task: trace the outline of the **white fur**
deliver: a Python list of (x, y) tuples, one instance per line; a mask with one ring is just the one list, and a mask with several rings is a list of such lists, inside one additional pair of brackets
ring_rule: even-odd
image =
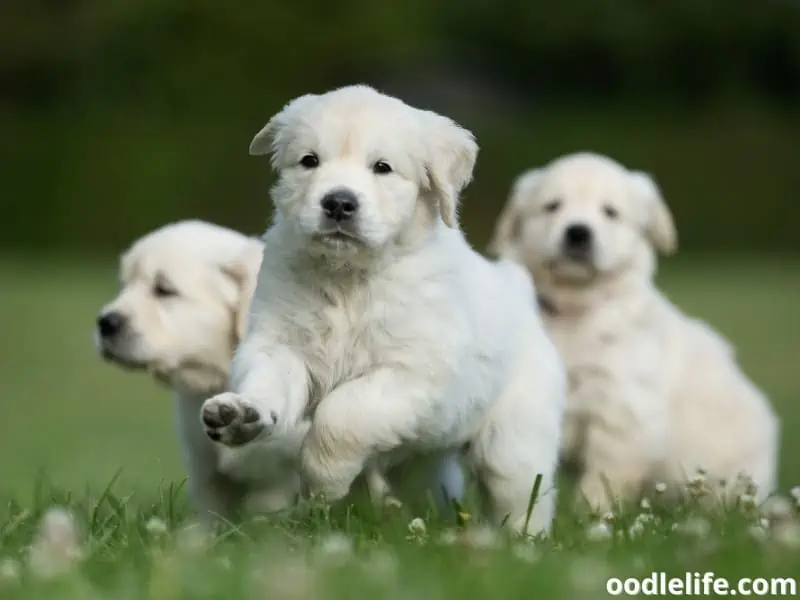
[(121, 289), (117, 297), (101, 310), (101, 316), (118, 312), (127, 322), (117, 335), (105, 339), (95, 330), (97, 350), (111, 362), (137, 370), (145, 370), (174, 390), (176, 418), (182, 453), (188, 474), (188, 486), (193, 505), (204, 516), (213, 514), (229, 518), (242, 501), (246, 487), (219, 471), (218, 462), (230, 460), (229, 455), (237, 452), (208, 439), (199, 420), (199, 409), (209, 395), (225, 390), (233, 349), (240, 339), (262, 254), (261, 241), (206, 222), (191, 220), (166, 225), (138, 239), (123, 255), (120, 262)]
[[(630, 171), (607, 157), (582, 152), (559, 158), (549, 165), (523, 173), (515, 182), (509, 202), (498, 222), (492, 249), (496, 254), (524, 263), (533, 275), (544, 311), (546, 327), (568, 366), (569, 389), (563, 446), (563, 457), (582, 466), (581, 491), (595, 510), (607, 510), (611, 500), (606, 492), (627, 499), (638, 493), (648, 480), (661, 479), (679, 489), (698, 468), (708, 471), (708, 481), (734, 483), (743, 472), (757, 485), (760, 499), (775, 487), (779, 426), (769, 402), (741, 371), (727, 342), (705, 323), (683, 315), (654, 286), (655, 248), (667, 254), (676, 249), (677, 237), (672, 218), (655, 182), (645, 173)], [(564, 248), (565, 230), (576, 223), (588, 226), (593, 238), (587, 260), (571, 260)]]
[[(546, 337), (533, 304), (533, 287), (524, 270), (509, 262), (492, 264), (470, 247), (458, 227), (457, 207), (459, 192), (469, 182), (478, 149), (471, 134), (447, 118), (411, 107), (365, 86), (351, 86), (322, 95), (307, 95), (290, 103), (252, 140), (251, 153), (270, 154), (280, 177), (272, 193), (278, 217), (263, 238), (270, 249), (261, 267), (246, 336), (235, 354), (231, 378), (233, 394), (207, 401), (215, 409), (222, 403), (242, 413), (254, 409), (262, 416), (263, 437), (288, 435), (310, 413), (313, 421), (302, 448), (301, 466), (311, 490), (333, 500), (343, 497), (364, 467), (387, 467), (427, 455), (447, 463), (461, 449), (487, 493), (489, 515), (497, 522), (508, 516), (508, 525), (518, 532), (524, 529), (527, 506), (537, 473), (543, 477), (540, 497), (528, 525), (528, 532), (549, 531), (555, 498), (553, 489), (565, 389), (564, 371), (555, 349)], [(361, 202), (356, 216), (339, 236), (322, 217), (320, 201), (331, 190), (348, 190)], [(299, 161), (310, 152), (320, 157), (316, 168), (304, 168)], [(385, 161), (393, 170), (383, 175), (372, 171), (376, 161)]]

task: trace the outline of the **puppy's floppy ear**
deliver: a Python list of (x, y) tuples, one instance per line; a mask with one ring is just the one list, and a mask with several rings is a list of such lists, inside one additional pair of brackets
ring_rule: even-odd
[(645, 234), (657, 250), (666, 255), (674, 253), (677, 248), (677, 232), (672, 215), (664, 199), (658, 186), (649, 174), (641, 171), (633, 171), (631, 175), (634, 192), (637, 198), (644, 202), (647, 209), (645, 227)]
[(487, 250), (496, 257), (506, 256), (513, 251), (514, 243), (519, 236), (520, 214), (520, 209), (534, 191), (543, 178), (544, 168), (535, 168), (524, 172), (516, 178), (513, 184), (506, 204), (498, 218), (493, 235)]
[(454, 228), (458, 227), (458, 213), (459, 195), (471, 180), (478, 152), (478, 146), (473, 134), (450, 119), (429, 111), (422, 111), (426, 117), (426, 135), (430, 139), (426, 168), (430, 186), (437, 194), (439, 199), (439, 208), (443, 222), (449, 227)]
[(293, 115), (299, 108), (305, 105), (317, 96), (313, 94), (309, 94), (299, 97), (289, 102), (276, 114), (267, 123), (254, 137), (251, 142), (249, 148), (249, 154), (253, 156), (261, 156), (271, 154), (274, 156), (273, 164), (278, 160), (277, 154), (282, 146), (282, 134)]
[(250, 238), (241, 252), (231, 260), (226, 262), (220, 266), (222, 272), (236, 284), (237, 290), (237, 297), (233, 308), (234, 312), (234, 337), (236, 344), (244, 337), (248, 315), (257, 280), (263, 254), (263, 244), (258, 238)]

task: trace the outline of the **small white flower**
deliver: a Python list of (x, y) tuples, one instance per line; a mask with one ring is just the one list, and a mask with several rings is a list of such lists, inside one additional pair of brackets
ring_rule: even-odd
[(638, 538), (644, 533), (645, 529), (644, 523), (636, 519), (628, 529), (628, 536), (632, 539)]
[(145, 526), (146, 530), (153, 536), (160, 536), (166, 533), (168, 530), (166, 523), (161, 519), (159, 517), (153, 516), (148, 521)]
[(666, 483), (662, 482), (657, 482), (654, 487), (655, 491), (660, 494), (666, 493), (667, 487)]
[(71, 513), (61, 508), (51, 508), (44, 514), (36, 537), (30, 548), (29, 559), (29, 565), (32, 571), (41, 578), (48, 579), (58, 576), (74, 568), (84, 555), (79, 539), (78, 527)]
[(345, 564), (351, 557), (353, 553), (353, 540), (341, 532), (332, 532), (322, 539), (316, 549), (316, 555), (319, 560), (330, 566), (339, 566)]
[(742, 509), (750, 511), (756, 508), (756, 501), (755, 497), (749, 494), (742, 494), (739, 498), (739, 504)]
[(797, 487), (793, 487), (790, 491), (790, 494), (797, 504), (800, 505), (800, 486), (795, 486)]
[(427, 532), (425, 521), (421, 517), (416, 517), (409, 522), (408, 529), (411, 534), (415, 536), (424, 536)]
[(607, 540), (611, 538), (614, 532), (607, 522), (603, 521), (598, 521), (591, 525), (586, 532), (586, 536), (589, 541), (596, 542)]
[(641, 501), (640, 504), (641, 508), (646, 511), (650, 511), (652, 507), (652, 506), (648, 498), (644, 497)]
[(0, 561), (0, 586), (15, 582), (19, 579), (21, 570), (18, 562), (11, 558), (5, 558)]
[(603, 521), (610, 523), (614, 521), (615, 520), (615, 516), (613, 512), (611, 511), (606, 511), (602, 516)]

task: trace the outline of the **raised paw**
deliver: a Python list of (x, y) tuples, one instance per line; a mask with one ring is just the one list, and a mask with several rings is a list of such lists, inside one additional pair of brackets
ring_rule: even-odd
[(243, 445), (251, 441), (277, 422), (277, 414), (272, 410), (267, 417), (270, 421), (265, 421), (258, 409), (235, 393), (226, 392), (213, 397), (205, 401), (201, 410), (201, 418), (207, 434), (209, 438), (217, 442), (233, 447)]

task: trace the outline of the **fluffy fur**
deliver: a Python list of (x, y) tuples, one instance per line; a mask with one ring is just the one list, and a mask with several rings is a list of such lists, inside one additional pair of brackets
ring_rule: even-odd
[(596, 510), (607, 510), (613, 496), (630, 499), (649, 480), (658, 479), (680, 488), (699, 469), (706, 470), (709, 483), (727, 482), (726, 489), (741, 494), (742, 472), (756, 483), (760, 499), (775, 487), (779, 424), (765, 396), (742, 374), (730, 345), (706, 323), (684, 315), (654, 287), (656, 250), (669, 254), (677, 248), (677, 236), (671, 215), (655, 182), (644, 172), (631, 171), (607, 157), (585, 152), (561, 157), (545, 167), (530, 170), (515, 180), (510, 199), (498, 222), (491, 250), (496, 254), (525, 264), (535, 279), (546, 327), (567, 365), (569, 390), (562, 447), (564, 459), (581, 467), (580, 492)]
[[(244, 464), (242, 451), (209, 441), (200, 420), (200, 407), (208, 396), (225, 390), (234, 348), (241, 338), (262, 255), (262, 241), (213, 224), (192, 220), (167, 225), (140, 238), (123, 254), (120, 264), (121, 289), (117, 297), (101, 310), (95, 334), (97, 348), (104, 358), (124, 367), (148, 371), (158, 380), (174, 390), (177, 427), (183, 456), (188, 474), (188, 485), (192, 503), (202, 516), (218, 515), (229, 519), (245, 501), (255, 510), (269, 505), (270, 498), (252, 487), (253, 472), (224, 474), (219, 469), (229, 463)], [(284, 475), (280, 460), (260, 448), (249, 451), (260, 463), (258, 477), (277, 469)]]
[[(510, 262), (492, 263), (470, 248), (458, 226), (458, 194), (470, 181), (478, 148), (471, 134), (446, 117), (414, 108), (365, 86), (351, 86), (321, 95), (307, 95), (290, 102), (252, 139), (251, 154), (270, 154), (279, 178), (272, 195), (277, 217), (263, 238), (270, 249), (262, 263), (245, 337), (234, 355), (230, 392), (208, 400), (203, 410), (210, 416), (209, 431), (224, 440), (283, 436), (310, 414), (313, 421), (301, 449), (301, 468), (310, 489), (333, 501), (343, 497), (364, 467), (384, 469), (430, 457), (441, 466), (461, 452), (484, 490), (489, 515), (498, 523), (505, 518), (515, 531), (524, 531), (529, 499), (537, 474), (542, 476), (541, 494), (528, 523), (528, 532), (549, 531), (555, 496), (553, 488), (565, 391), (564, 371), (555, 349), (545, 335), (534, 304), (534, 290), (524, 269)], [(346, 217), (331, 217), (330, 197), (347, 200)], [(223, 426), (215, 426), (224, 413), (230, 416)], [(247, 416), (258, 414), (258, 421), (247, 423)]]

